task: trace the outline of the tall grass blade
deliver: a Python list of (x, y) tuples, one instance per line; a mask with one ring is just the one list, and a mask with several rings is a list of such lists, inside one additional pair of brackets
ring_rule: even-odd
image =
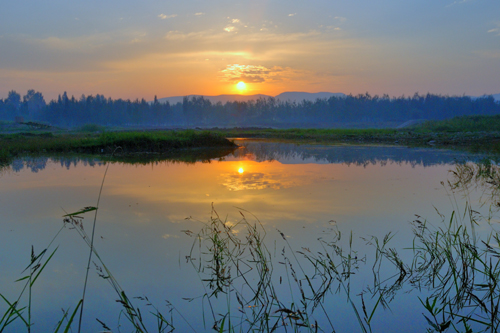
[[(80, 300), (74, 310), (72, 314), (69, 318), (65, 328), (64, 331), (64, 333), (68, 333), (71, 329), (71, 325), (79, 309), (83, 302), (84, 301)], [(62, 325), (68, 314), (68, 312), (66, 311), (63, 316), (63, 317), (59, 322), (54, 332), (54, 333), (58, 333), (60, 328), (62, 327)]]

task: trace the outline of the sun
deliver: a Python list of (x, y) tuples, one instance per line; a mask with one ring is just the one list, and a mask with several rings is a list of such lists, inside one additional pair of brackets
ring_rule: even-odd
[(236, 88), (241, 92), (244, 92), (247, 88), (246, 84), (244, 83), (246, 82), (241, 81), (236, 84)]
[(238, 170), (238, 171), (241, 175), (244, 171), (244, 169), (240, 167)]

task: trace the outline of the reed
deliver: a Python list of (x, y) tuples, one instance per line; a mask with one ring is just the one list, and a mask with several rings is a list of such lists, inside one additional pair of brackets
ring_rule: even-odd
[[(486, 194), (484, 203), (494, 204), (489, 206), (488, 214), (484, 217), (467, 202), (462, 210), (458, 205), (448, 218), (439, 213), (441, 220), (436, 226), (418, 216), (412, 224), (415, 237), (413, 245), (409, 250), (413, 252), (413, 260), (405, 265), (398, 256), (382, 250), (382, 256), (390, 260), (401, 273), (399, 280), (417, 290), (427, 290), (428, 294), (419, 299), (425, 311), (424, 316), (430, 327), (427, 331), (444, 332), (450, 330), (457, 332), (497, 332), (500, 326), (500, 316), (499, 312), (500, 302), (500, 235), (492, 221), (492, 216), (498, 209), (499, 167), (487, 161), (482, 164), (461, 163), (452, 171), (453, 179), (447, 184), (451, 199), (460, 194), (468, 197), (472, 187), (478, 187)], [(490, 233), (478, 234), (477, 226), (490, 227)], [(456, 201), (451, 201), (456, 205)]]

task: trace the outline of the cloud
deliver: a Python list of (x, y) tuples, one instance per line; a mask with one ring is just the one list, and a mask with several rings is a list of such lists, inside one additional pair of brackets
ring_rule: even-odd
[(347, 18), (338, 16), (337, 16), (333, 18), (341, 23), (343, 23), (347, 21)]
[(247, 65), (231, 64), (233, 65), (227, 65), (225, 69), (221, 70), (221, 74), (224, 81), (235, 81), (254, 82), (254, 83), (266, 81), (265, 77), (269, 76), (272, 70), (267, 68), (263, 66)]
[(292, 17), (298, 14), (294, 13), (291, 13), (293, 14), (288, 14), (289, 17)]
[(497, 34), (495, 35), (500, 36), (500, 23), (496, 23), (496, 26), (498, 27), (489, 30), (486, 32), (490, 33)]
[(193, 15), (197, 16), (201, 16), (206, 14), (202, 12), (198, 12)]
[[(345, 43), (332, 43), (327, 34), (316, 31), (289, 33), (263, 32), (243, 28), (237, 33), (229, 33), (219, 28), (187, 32), (173, 30), (163, 35), (147, 34), (142, 30), (122, 30), (69, 38), (56, 37), (40, 38), (19, 34), (0, 34), (0, 78), (8, 77), (9, 82), (24, 82), (26, 77), (32, 77), (31, 82), (40, 82), (39, 87), (49, 82), (65, 82), (67, 88), (61, 84), (56, 90), (80, 91), (99, 90), (114, 95), (107, 87), (114, 84), (116, 90), (123, 89), (126, 75), (135, 78), (129, 81), (135, 84), (142, 81), (136, 78), (157, 75), (161, 72), (182, 77), (184, 81), (196, 81), (196, 76), (201, 76), (200, 71), (211, 80), (219, 80), (233, 83), (232, 78), (254, 83), (267, 82), (310, 82), (316, 66), (333, 47), (337, 53), (346, 48)], [(222, 72), (228, 64), (243, 64), (248, 66), (235, 73)], [(309, 72), (296, 70), (300, 68), (308, 68)], [(311, 54), (316, 58), (310, 63)], [(180, 76), (181, 71), (189, 74)], [(193, 67), (198, 71), (194, 74)]]
[(274, 66), (270, 68), (260, 65), (247, 65), (233, 64), (231, 65), (227, 65), (226, 68), (220, 71), (221, 79), (227, 82), (234, 82), (243, 81), (247, 83), (252, 83), (275, 82), (294, 78), (299, 76), (306, 71), (300, 71), (287, 67)]
[[(229, 17), (228, 16), (229, 22), (223, 30), (227, 32), (238, 32), (238, 30), (237, 26), (241, 27), (243, 25), (240, 20), (241, 19), (229, 19)], [(245, 26), (244, 26), (245, 28), (247, 27)]]
[[(219, 46), (220, 41), (222, 49), (249, 48), (249, 43), (256, 44), (265, 44), (267, 49), (271, 49), (279, 45), (299, 42), (310, 42), (314, 43), (323, 34), (319, 31), (313, 30), (307, 32), (287, 33), (276, 33), (265, 31), (253, 32), (245, 29), (243, 34), (233, 34), (229, 36), (226, 33), (215, 30), (209, 30), (185, 33), (177, 30), (168, 31), (164, 38), (170, 40), (186, 41), (186, 45), (194, 45), (198, 48), (206, 44), (211, 50)], [(234, 32), (238, 30), (236, 26), (229, 24), (223, 30), (227, 32)], [(302, 52), (295, 48), (293, 51)]]
[(477, 0), (461, 0), (459, 1), (455, 1), (452, 3), (446, 6), (446, 7), (450, 7), (456, 5), (458, 5), (469, 2), (475, 1)]
[(158, 15), (159, 18), (163, 20), (166, 19), (177, 17), (177, 14), (168, 15), (161, 13), (163, 14)]

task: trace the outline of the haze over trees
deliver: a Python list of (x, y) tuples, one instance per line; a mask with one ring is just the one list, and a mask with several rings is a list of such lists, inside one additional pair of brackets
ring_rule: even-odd
[(181, 103), (172, 104), (159, 102), (155, 96), (154, 102), (148, 102), (144, 99), (128, 100), (107, 98), (102, 95), (90, 96), (83, 95), (78, 99), (73, 96), (69, 97), (66, 92), (47, 104), (42, 94), (30, 89), (23, 97), (15, 91), (10, 91), (7, 98), (0, 100), (0, 120), (13, 121), (18, 117), (23, 117), (25, 121), (37, 121), (59, 126), (72, 127), (90, 123), (102, 125), (181, 127), (235, 127), (262, 126), (285, 127), (333, 127), (348, 124), (361, 123), (365, 126), (372, 124), (392, 122), (399, 123), (414, 119), (440, 120), (465, 115), (493, 115), (500, 114), (500, 104), (491, 96), (476, 98), (465, 96), (445, 96), (432, 94), (394, 97), (365, 94), (343, 96), (333, 96), (328, 98), (297, 102), (284, 101), (274, 98), (260, 98), (256, 100), (239, 102), (214, 103), (203, 97), (185, 97)]

